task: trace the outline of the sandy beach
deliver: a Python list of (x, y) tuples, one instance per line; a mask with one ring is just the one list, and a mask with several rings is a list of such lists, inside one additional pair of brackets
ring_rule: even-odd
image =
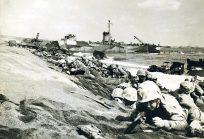
[[(159, 136), (162, 138), (183, 138), (181, 132), (179, 136), (175, 134), (161, 130), (150, 133), (124, 134), (123, 133), (129, 122), (120, 122), (115, 120), (115, 117), (119, 115), (128, 115), (132, 110), (127, 108), (124, 106), (119, 104), (112, 100), (104, 98), (100, 96), (93, 95), (93, 93), (80, 87), (72, 82), (77, 80), (74, 76), (70, 76), (50, 68), (47, 62), (32, 54), (27, 50), (23, 48), (13, 47), (9, 47), (5, 45), (1, 45), (0, 48), (0, 93), (6, 96), (8, 100), (0, 104), (0, 112), (1, 138), (7, 137), (8, 138), (73, 138), (87, 138), (84, 136), (77, 133), (77, 125), (90, 124), (94, 124), (102, 131), (102, 135), (108, 138), (133, 138), (137, 137), (142, 138), (152, 138), (152, 136)], [(173, 90), (178, 88), (180, 83), (186, 78), (191, 78), (190, 76), (180, 75), (169, 75), (155, 72), (154, 75), (158, 78), (158, 82), (167, 88)], [(108, 109), (92, 100), (80, 94), (84, 94), (103, 101), (112, 106), (112, 108)]]

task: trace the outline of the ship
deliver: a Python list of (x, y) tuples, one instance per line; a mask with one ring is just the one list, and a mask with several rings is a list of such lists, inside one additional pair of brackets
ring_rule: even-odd
[(144, 43), (139, 39), (135, 36), (134, 35), (134, 39), (137, 39), (140, 43), (140, 44), (132, 46), (127, 46), (124, 44), (119, 43), (115, 42), (115, 39), (112, 39), (111, 33), (110, 31), (110, 27), (111, 23), (109, 19), (108, 21), (108, 32), (103, 31), (103, 37), (102, 41), (99, 45), (92, 48), (93, 52), (93, 55), (98, 58), (102, 60), (105, 55), (105, 52), (108, 51), (109, 51), (114, 48), (117, 47), (119, 51), (122, 49), (123, 49), (123, 52), (140, 53), (160, 53), (160, 50), (161, 46), (147, 43)]

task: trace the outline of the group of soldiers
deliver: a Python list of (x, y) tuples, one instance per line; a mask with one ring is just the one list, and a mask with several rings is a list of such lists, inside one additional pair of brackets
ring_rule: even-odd
[(108, 84), (110, 79), (114, 79), (118, 81), (114, 86), (111, 95), (112, 99), (127, 106), (131, 106), (133, 108), (133, 112), (129, 116), (129, 120), (134, 121), (138, 114), (145, 111), (145, 116), (139, 120), (142, 122), (144, 122), (159, 128), (170, 131), (173, 130), (188, 130), (189, 135), (195, 136), (204, 137), (204, 131), (202, 125), (204, 122), (204, 113), (199, 109), (198, 105), (202, 105), (204, 100), (204, 91), (200, 86), (196, 76), (189, 81), (188, 79), (180, 83), (180, 86), (177, 90), (173, 91), (167, 89), (157, 82), (157, 78), (149, 72), (141, 69), (136, 72), (138, 73), (134, 75), (125, 69), (120, 67), (116, 64), (107, 65), (94, 58), (68, 56), (63, 54), (59, 54), (51, 55), (46, 52), (39, 52), (33, 51), (31, 52), (39, 56), (46, 56), (48, 62), (52, 63), (57, 66), (61, 67), (63, 72), (70, 75), (76, 75), (81, 76), (85, 78), (98, 79)]
[[(200, 137), (204, 137), (204, 126), (202, 125), (204, 122), (204, 113), (200, 110), (199, 106), (204, 105), (204, 91), (200, 86), (196, 76), (189, 81), (188, 79), (180, 83), (180, 87), (174, 91), (168, 90), (163, 92), (163, 88), (154, 80), (150, 80), (144, 74), (140, 81), (136, 90), (138, 99), (135, 99), (136, 108), (129, 117), (129, 121), (130, 120), (134, 121), (141, 112), (145, 112), (144, 118), (140, 118), (141, 122), (144, 122), (162, 129), (170, 131), (175, 130), (187, 130), (188, 135)], [(122, 94), (126, 91), (123, 91), (122, 93)], [(140, 72), (140, 70), (137, 71)], [(140, 75), (137, 76), (140, 77)]]

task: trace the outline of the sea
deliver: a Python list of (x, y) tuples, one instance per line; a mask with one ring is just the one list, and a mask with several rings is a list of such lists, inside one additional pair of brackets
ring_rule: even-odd
[[(204, 55), (202, 54), (194, 53), (188, 54), (182, 53), (184, 54), (178, 53), (159, 53), (161, 54), (155, 53), (106, 53), (107, 58), (99, 61), (103, 62), (101, 63), (105, 63), (108, 65), (112, 64), (116, 64), (120, 67), (124, 68), (129, 71), (134, 75), (136, 75), (138, 69), (143, 69), (145, 70), (149, 68), (149, 66), (154, 65), (160, 66), (165, 62), (179, 62), (184, 63), (184, 67), (186, 70), (187, 64), (187, 58), (189, 58), (197, 61), (201, 58), (202, 59), (204, 59)], [(180, 82), (184, 81), (187, 77), (189, 80), (193, 77), (186, 74), (180, 75), (172, 75), (166, 74), (159, 72), (152, 72), (152, 74), (158, 78), (158, 82), (160, 83), (168, 89), (175, 90), (180, 87), (179, 86)], [(92, 53), (76, 53), (73, 55), (83, 56), (92, 58)]]
[[(179, 62), (184, 63), (185, 69), (187, 66), (187, 58), (193, 59), (198, 61), (200, 58), (204, 59), (204, 55), (203, 54), (193, 53), (189, 54), (181, 53), (176, 53), (170, 52), (172, 53), (159, 53), (161, 54), (155, 53), (106, 53), (107, 58), (100, 60), (102, 63), (106, 63), (108, 65), (112, 64), (116, 64), (120, 67), (124, 68), (129, 71), (134, 73), (139, 69), (143, 69), (145, 70), (149, 68), (149, 66), (154, 65), (160, 66), (164, 63), (162, 62)], [(90, 58), (93, 56), (92, 53), (84, 53), (78, 52), (80, 53), (75, 53), (74, 55), (90, 57)]]

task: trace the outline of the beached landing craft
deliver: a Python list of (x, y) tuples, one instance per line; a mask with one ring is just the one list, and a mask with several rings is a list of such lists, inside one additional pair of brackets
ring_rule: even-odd
[(123, 49), (125, 51), (123, 52), (142, 53), (160, 53), (159, 49), (160, 51), (161, 46), (157, 45), (159, 46), (153, 44), (153, 45), (146, 43), (144, 43), (139, 39), (135, 36), (134, 35), (134, 39), (136, 39), (142, 44), (127, 46), (129, 45), (122, 44), (117, 42), (116, 43), (114, 38), (113, 40), (110, 31), (110, 19), (108, 22), (108, 32), (103, 32), (103, 39), (100, 45), (91, 49), (94, 51), (93, 54), (97, 59), (103, 59), (107, 50), (114, 49), (114, 47), (118, 47), (119, 51), (121, 50), (119, 49)]
[(160, 51), (159, 51), (161, 47), (162, 46), (157, 45), (159, 46), (153, 44), (145, 43), (143, 43), (140, 39), (135, 36), (134, 35), (134, 39), (137, 39), (141, 44), (136, 48), (130, 49), (135, 52), (140, 52), (155, 53), (160, 53)]
[(92, 48), (94, 46), (90, 46), (87, 42), (83, 41), (77, 41), (76, 36), (73, 34), (66, 34), (68, 35), (64, 35), (66, 36), (60, 40), (56, 41), (51, 41), (48, 45), (47, 43), (47, 47), (48, 47), (53, 50), (56, 51), (60, 52), (61, 53), (74, 53), (69, 49), (76, 48), (82, 48), (80, 47), (84, 46), (82, 47), (87, 46)]
[(40, 47), (42, 47), (46, 45), (49, 41), (47, 40), (38, 39), (39, 35), (39, 33), (37, 33), (36, 38), (27, 38), (23, 39), (23, 40), (19, 45), (19, 46), (32, 48), (37, 49)]
[(100, 45), (98, 46), (93, 47), (93, 56), (98, 59), (103, 59), (105, 56), (105, 51), (108, 51), (106, 50), (111, 49), (115, 47), (124, 48), (124, 47), (120, 45), (115, 42), (115, 39), (112, 39), (112, 37), (110, 31), (110, 27), (111, 23), (109, 19), (108, 24), (108, 32), (105, 32), (104, 30), (103, 35), (103, 39), (101, 43), (102, 44), (98, 44)]

